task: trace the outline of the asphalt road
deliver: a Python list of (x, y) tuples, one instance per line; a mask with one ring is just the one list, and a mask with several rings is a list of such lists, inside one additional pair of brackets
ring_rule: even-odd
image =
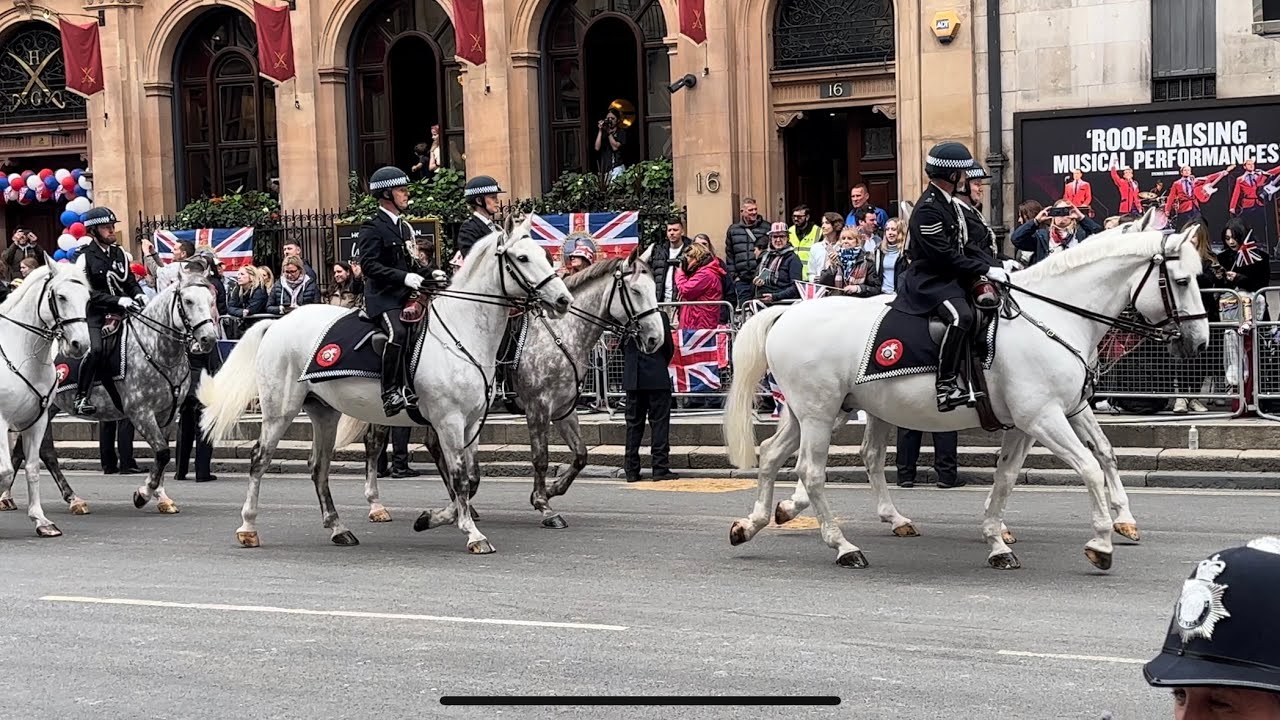
[[(478, 498), (483, 528), (499, 552), (470, 557), (453, 527), (414, 534), (410, 526), (421, 505), (445, 498), (436, 480), (384, 482), (383, 497), (396, 522), (367, 524), (356, 481), (335, 481), (339, 511), (363, 543), (354, 549), (332, 546), (321, 523), (309, 480), (271, 476), (263, 487), (262, 548), (242, 550), (233, 542), (245, 486), (241, 479), (172, 487), (183, 513), (171, 517), (134, 509), (128, 500), (135, 478), (80, 476), (71, 479), (95, 510), (89, 517), (70, 517), (46, 485), (46, 510), (67, 535), (38, 540), (23, 512), (0, 514), (0, 656), (5, 677), (0, 718), (472, 718), (565, 716), (587, 718), (1100, 718), (1108, 711), (1117, 720), (1171, 717), (1169, 695), (1145, 686), (1140, 667), (1158, 648), (1182, 579), (1204, 554), (1273, 531), (1280, 493), (1261, 491), (1134, 491), (1131, 501), (1145, 535), (1141, 546), (1119, 546), (1111, 573), (1095, 572), (1081, 554), (1088, 536), (1086, 500), (1077, 489), (1019, 488), (1009, 516), (1024, 569), (1007, 573), (988, 569), (977, 527), (984, 490), (898, 490), (900, 509), (916, 522), (925, 536), (899, 540), (876, 520), (866, 486), (833, 488), (831, 495), (846, 532), (872, 562), (867, 570), (840, 569), (815, 530), (769, 529), (739, 549), (726, 542), (730, 521), (748, 511), (753, 492), (675, 492), (582, 480), (559, 505), (571, 527), (561, 531), (540, 529), (525, 482), (486, 479)], [(442, 695), (839, 695), (839, 707), (742, 708), (452, 708), (438, 704)], [(16, 499), (25, 508), (25, 485), (19, 480)]]

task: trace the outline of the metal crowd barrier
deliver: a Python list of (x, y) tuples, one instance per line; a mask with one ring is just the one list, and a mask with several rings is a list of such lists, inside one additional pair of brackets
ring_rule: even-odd
[[(1269, 293), (1273, 299), (1280, 291), (1280, 286), (1266, 287), (1254, 294), (1252, 301), (1253, 334), (1250, 338), (1252, 344), (1249, 368), (1252, 375), (1248, 378), (1253, 390), (1252, 398), (1258, 416), (1275, 421), (1280, 421), (1280, 321), (1267, 318), (1268, 301), (1266, 297)], [(1271, 312), (1273, 318), (1279, 313)]]

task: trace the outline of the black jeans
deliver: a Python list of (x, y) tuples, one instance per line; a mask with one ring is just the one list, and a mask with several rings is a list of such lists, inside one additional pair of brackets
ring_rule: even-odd
[[(938, 476), (938, 481), (948, 485), (954, 484), (957, 479), (958, 455), (958, 432), (949, 432), (931, 433), (935, 452), (934, 469)], [(919, 458), (923, 432), (899, 427), (897, 437), (896, 461), (898, 482), (915, 479), (917, 462)]]
[(135, 438), (135, 429), (131, 421), (127, 420), (99, 422), (99, 437), (100, 459), (103, 470), (110, 473), (118, 472), (122, 468), (130, 468), (137, 467), (137, 463), (134, 457), (133, 446)]
[(77, 379), (77, 397), (88, 395), (97, 377), (97, 373), (102, 361), (104, 342), (102, 335), (103, 318), (90, 314), (87, 319), (87, 323), (90, 339), (90, 352), (82, 359)]
[(188, 396), (180, 408), (177, 446), (175, 454), (176, 460), (175, 478), (186, 478), (189, 469), (193, 440), (195, 445), (195, 474), (197, 478), (205, 478), (211, 475), (211, 462), (213, 454), (213, 446), (198, 429), (203, 407), (194, 396)]
[[(391, 427), (388, 436), (389, 443), (393, 449), (390, 458), (392, 470), (407, 470), (410, 457), (409, 442), (412, 428), (406, 427)], [(385, 472), (388, 467), (388, 457), (387, 446), (385, 442), (378, 457), (377, 467), (379, 472)]]
[(627, 476), (639, 476), (641, 465), (639, 450), (647, 417), (651, 432), (651, 466), (655, 476), (669, 473), (669, 426), (672, 398), (670, 390), (626, 391), (626, 408), (625, 413), (626, 427), (625, 450), (623, 467)]

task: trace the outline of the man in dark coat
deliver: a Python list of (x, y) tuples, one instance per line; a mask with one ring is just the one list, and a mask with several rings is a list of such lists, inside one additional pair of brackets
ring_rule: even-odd
[(624, 459), (624, 471), (627, 482), (639, 482), (641, 465), (639, 449), (647, 416), (651, 432), (651, 463), (654, 480), (670, 480), (679, 478), (669, 468), (669, 424), (672, 401), (672, 388), (668, 367), (674, 354), (671, 325), (666, 313), (659, 313), (664, 329), (664, 342), (660, 349), (652, 354), (642, 353), (632, 336), (624, 342), (624, 359), (623, 388), (626, 393), (626, 431)]
[[(755, 295), (754, 281), (758, 265), (755, 248), (767, 246), (770, 227), (770, 223), (760, 216), (756, 201), (751, 198), (745, 198), (741, 204), (740, 222), (732, 224), (727, 230), (724, 250), (726, 267), (734, 282), (736, 301), (740, 305), (752, 300)], [(728, 295), (725, 300), (732, 300)]]
[(391, 417), (418, 402), (411, 378), (406, 379), (403, 372), (408, 348), (406, 327), (399, 316), (411, 293), (422, 287), (427, 279), (413, 271), (406, 244), (414, 239), (412, 229), (402, 216), (409, 206), (408, 176), (399, 168), (385, 167), (373, 172), (369, 185), (371, 194), (378, 200), (379, 208), (374, 217), (362, 224), (357, 243), (364, 282), (365, 316), (382, 328), (388, 339), (384, 349), (381, 387), (384, 412)]
[(499, 229), (494, 220), (500, 210), (498, 194), (504, 192), (494, 178), (481, 175), (469, 180), (464, 189), (464, 197), (467, 204), (473, 208), (473, 215), (465, 221), (459, 229), (456, 245), (457, 252), (460, 259), (464, 260), (476, 243)]
[(946, 142), (934, 146), (928, 154), (925, 170), (930, 181), (911, 214), (907, 256), (910, 263), (903, 274), (901, 291), (890, 305), (907, 314), (937, 316), (948, 326), (941, 343), (936, 387), (938, 411), (946, 412), (966, 403), (968, 395), (959, 388), (958, 371), (974, 317), (966, 295), (983, 278), (1007, 281), (1009, 275), (1001, 268), (993, 267), (990, 251), (980, 252), (968, 241), (967, 223), (962, 216), (961, 203), (953, 197), (956, 188), (966, 183), (966, 172), (975, 166), (968, 148), (959, 143)]
[(650, 264), (657, 286), (657, 302), (674, 302), (679, 300), (674, 280), (676, 270), (679, 266), (684, 252), (692, 242), (684, 234), (683, 220), (673, 217), (667, 222), (665, 235), (666, 241), (655, 243), (650, 257)]
[(142, 309), (146, 303), (146, 298), (131, 271), (124, 251), (118, 246), (115, 228), (117, 220), (113, 212), (105, 207), (94, 207), (85, 214), (84, 225), (91, 240), (83, 249), (77, 261), (84, 270), (90, 284), (90, 300), (87, 310), (87, 324), (90, 332), (91, 350), (81, 363), (77, 380), (78, 387), (74, 403), (74, 411), (77, 415), (88, 416), (96, 413), (96, 407), (89, 402), (88, 397), (102, 362), (103, 350), (102, 330), (107, 315)]

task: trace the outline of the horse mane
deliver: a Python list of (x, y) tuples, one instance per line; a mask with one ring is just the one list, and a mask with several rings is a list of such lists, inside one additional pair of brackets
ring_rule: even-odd
[(624, 264), (625, 260), (618, 258), (611, 258), (594, 263), (582, 271), (563, 278), (567, 287), (572, 290), (580, 286), (585, 285), (603, 276), (612, 276), (616, 270)]
[[(1049, 256), (1027, 269), (1015, 273), (1019, 278), (1033, 281), (1047, 279), (1061, 274), (1066, 271), (1086, 266), (1105, 259), (1128, 257), (1150, 257), (1164, 253), (1165, 235), (1158, 231), (1142, 231), (1135, 233), (1121, 233), (1113, 229), (1088, 237), (1075, 246)], [(1187, 259), (1180, 254), (1179, 260)]]
[(70, 280), (88, 286), (82, 270), (77, 266), (68, 264), (64, 267), (51, 268), (47, 265), (43, 265), (32, 271), (0, 306), (0, 313), (10, 314), (23, 302), (26, 295), (36, 291), (31, 289), (40, 284), (49, 274), (60, 275), (68, 275)]

